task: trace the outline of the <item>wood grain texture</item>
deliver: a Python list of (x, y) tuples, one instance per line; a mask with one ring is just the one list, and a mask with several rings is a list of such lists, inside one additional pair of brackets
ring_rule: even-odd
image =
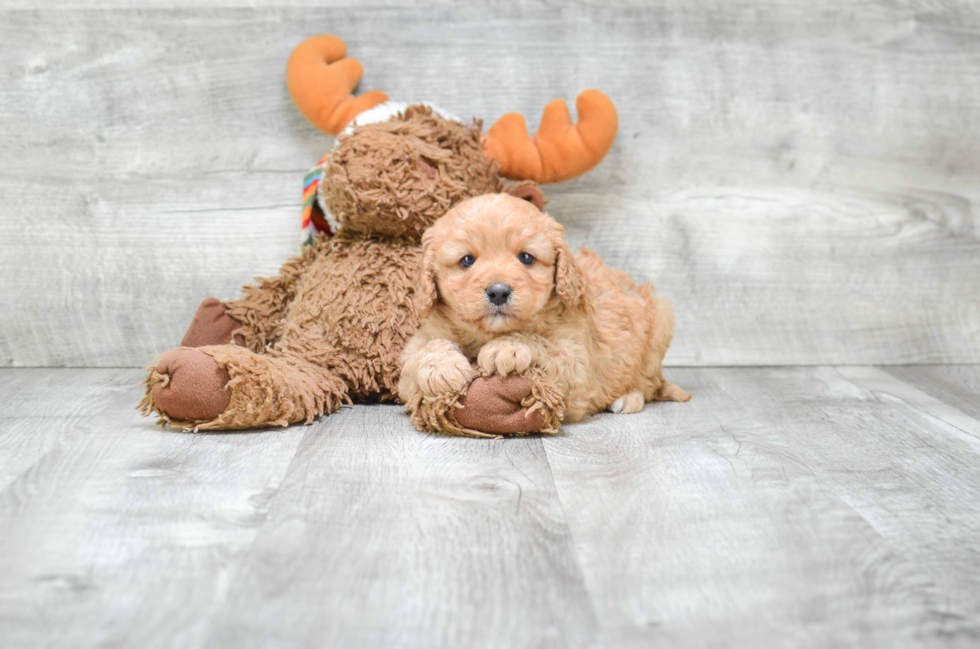
[(135, 2), (40, 4), (19, 0), (0, 9), (0, 294), (0, 365), (137, 365), (178, 342), (199, 300), (209, 295), (230, 299), (251, 276), (272, 272), (297, 246), (300, 177), (332, 142), (305, 123), (287, 99), (282, 70), (290, 49), (306, 36), (328, 30), (342, 35), (367, 68), (363, 88), (381, 88), (397, 99), (432, 101), (458, 114), (493, 119), (510, 110), (524, 112), (533, 129), (546, 102), (595, 85), (610, 94), (620, 110), (620, 135), (605, 163), (581, 179), (547, 189), (552, 214), (565, 223), (572, 244), (586, 244), (639, 279), (650, 279), (674, 302), (679, 326), (668, 362), (680, 365), (980, 362), (980, 247), (975, 209), (980, 168), (980, 13), (973, 4), (950, 2), (811, 3), (800, 0), (639, 3), (454, 3), (424, 10), (398, 2), (357, 6), (245, 6), (217, 0), (166, 10)]
[(421, 434), (413, 430), (399, 406), (349, 408), (323, 422), (307, 436), (280, 490), (270, 505), (270, 518), (230, 583), (228, 602), (216, 612), (208, 646), (465, 647), (593, 647), (596, 623), (539, 437), (481, 441)]
[[(696, 395), (689, 404), (652, 404), (639, 416), (603, 415), (564, 429), (559, 437), (476, 440), (420, 435), (395, 406), (356, 406), (309, 427), (251, 433), (185, 435), (160, 429), (132, 412), (137, 370), (0, 370), (0, 442), (5, 482), (0, 485), (0, 631), (4, 647), (515, 646), (974, 646), (980, 631), (980, 569), (974, 545), (980, 529), (980, 421), (883, 370), (868, 367), (673, 369), (671, 377)], [(944, 376), (964, 387), (957, 400), (976, 409), (980, 394), (969, 395), (969, 382)]]
[(0, 372), (0, 449), (0, 491), (57, 446), (82, 423), (89, 421), (105, 409), (120, 390), (120, 380), (124, 381), (125, 388), (132, 389), (133, 381), (139, 381), (137, 372), (104, 369), (81, 372), (59, 372), (44, 368), (24, 368)]
[[(0, 643), (12, 649), (40, 646), (89, 647), (101, 646), (202, 647), (213, 605), (226, 595), (228, 571), (237, 555), (247, 548), (266, 515), (268, 501), (276, 489), (305, 431), (301, 428), (234, 435), (194, 435), (161, 430), (133, 410), (139, 370), (44, 370), (14, 377), (32, 397), (19, 406), (4, 405), (0, 418), (0, 447), (27, 446), (22, 436), (34, 433), (42, 444), (45, 437), (34, 429), (46, 426), (58, 433), (57, 443), (0, 491)], [(110, 397), (89, 398), (83, 418), (76, 398), (65, 398), (71, 383), (108, 391)], [(31, 416), (41, 420), (36, 427), (23, 425)]]
[(980, 366), (972, 365), (946, 365), (942, 366), (905, 366), (882, 368), (905, 384), (911, 385), (934, 398), (955, 408), (975, 419), (980, 420)]
[[(135, 415), (134, 370), (0, 370), (0, 385), (35, 397), (0, 411), (0, 449), (25, 432), (20, 419), (47, 410), (47, 419), (65, 428), (57, 445), (0, 491), (0, 631), (4, 648), (47, 646), (248, 647), (262, 646), (591, 647), (597, 626), (539, 438), (480, 441), (424, 435), (414, 430), (399, 406), (362, 406), (344, 410), (313, 426), (252, 433), (190, 434), (166, 431)], [(74, 384), (107, 390), (113, 396), (79, 422), (74, 402), (40, 388)]]
[(671, 378), (695, 394), (690, 404), (655, 404), (636, 416), (603, 415), (583, 424), (565, 427), (563, 435), (543, 441), (607, 646), (904, 646), (974, 646), (980, 631), (980, 568), (974, 543), (980, 528), (980, 440), (959, 429), (967, 415), (950, 407), (938, 408), (932, 398), (878, 369), (822, 368), (673, 370)]
[[(975, 646), (980, 630), (980, 566), (975, 545), (980, 529), (980, 420), (881, 369), (866, 367), (672, 369), (670, 377), (696, 395), (688, 404), (651, 404), (640, 415), (601, 415), (554, 436), (487, 440), (440, 437), (417, 433), (397, 406), (355, 406), (310, 426), (248, 433), (190, 434), (162, 430), (134, 413), (136, 370), (68, 369), (0, 370), (0, 552), (0, 637), (4, 648), (127, 646), (154, 647), (568, 647), (591, 646), (861, 647)], [(980, 395), (956, 397), (976, 409)]]

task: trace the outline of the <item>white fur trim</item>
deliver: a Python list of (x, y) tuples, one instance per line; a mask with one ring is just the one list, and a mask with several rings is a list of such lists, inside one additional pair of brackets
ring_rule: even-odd
[[(355, 126), (376, 123), (386, 121), (403, 111), (412, 104), (400, 101), (389, 100), (358, 114), (345, 128), (340, 135), (350, 134)], [(426, 102), (414, 102), (430, 108), (439, 116), (452, 121), (463, 123), (458, 117), (438, 107)]]

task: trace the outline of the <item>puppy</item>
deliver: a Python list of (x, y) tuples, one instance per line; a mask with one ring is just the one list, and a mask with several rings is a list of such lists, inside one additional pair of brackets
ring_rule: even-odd
[(605, 409), (618, 413), (637, 413), (651, 400), (687, 401), (691, 396), (662, 377), (662, 361), (672, 339), (673, 315), (668, 300), (656, 297), (650, 284), (636, 285), (625, 273), (607, 267), (595, 253), (584, 250), (574, 257), (563, 239), (563, 227), (526, 201), (504, 194), (488, 194), (463, 201), (438, 220), (423, 236), (423, 324), (403, 351), (399, 395), (410, 408), (422, 398), (460, 390), (480, 371), (486, 374), (522, 373), (533, 366), (541, 369), (564, 396), (564, 422), (574, 422)]

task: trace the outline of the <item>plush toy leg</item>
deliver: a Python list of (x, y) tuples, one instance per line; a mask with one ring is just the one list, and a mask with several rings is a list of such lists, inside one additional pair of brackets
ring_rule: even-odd
[(539, 369), (532, 368), (523, 374), (504, 377), (497, 375), (476, 377), (464, 390), (420, 399), (417, 404), (407, 404), (415, 426), (421, 430), (473, 437), (499, 437), (503, 435), (521, 435), (536, 432), (548, 434), (556, 433), (562, 419), (564, 406), (561, 394)]
[(235, 333), (243, 337), (245, 347), (260, 353), (269, 346), (277, 342), (282, 333), (283, 319), (290, 304), (296, 295), (304, 273), (313, 261), (329, 250), (329, 239), (322, 235), (311, 244), (303, 248), (303, 253), (290, 259), (281, 267), (278, 275), (273, 277), (257, 278), (257, 284), (243, 286), (243, 298), (224, 303), (228, 315), (242, 324)]
[(181, 343), (181, 347), (198, 347), (234, 343), (240, 346), (244, 345), (244, 337), (240, 334), (233, 335), (233, 332), (242, 326), (241, 322), (228, 315), (225, 306), (218, 300), (212, 297), (204, 300), (199, 306), (191, 324), (184, 336)]
[(227, 386), (230, 381), (229, 373), (216, 362), (212, 356), (193, 348), (178, 348), (161, 356), (152, 368), (147, 383), (147, 397), (151, 399), (150, 407), (175, 421), (207, 421), (218, 417), (229, 405), (231, 393)]
[(145, 416), (156, 412), (160, 423), (193, 430), (238, 429), (285, 425), (301, 422), (311, 423), (316, 417), (336, 411), (348, 399), (344, 382), (325, 369), (294, 356), (279, 354), (261, 355), (234, 345), (194, 348), (178, 348), (165, 354), (153, 365), (147, 367), (149, 373), (145, 382), (146, 394), (139, 407)]

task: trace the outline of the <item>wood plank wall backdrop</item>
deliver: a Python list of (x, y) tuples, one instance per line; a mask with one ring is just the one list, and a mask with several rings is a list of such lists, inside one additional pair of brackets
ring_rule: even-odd
[(675, 365), (980, 362), (980, 243), (975, 209), (980, 193), (980, 13), (974, 3), (777, 0), (641, 3), (489, 2), (412, 6), (404, 3), (272, 6), (267, 3), (180, 2), (164, 10), (133, 2), (71, 3), (7, 0), (0, 13), (0, 365), (138, 366), (177, 343), (202, 297), (232, 298), (252, 276), (272, 273), (298, 246), (301, 177), (333, 142), (307, 124), (287, 99), (283, 66), (292, 47), (308, 36), (325, 32), (340, 34), (367, 69), (362, 88), (381, 88), (397, 99), (431, 101), (460, 115), (494, 119), (509, 111), (523, 111), (533, 129), (546, 102), (594, 86), (610, 94), (620, 110), (620, 135), (604, 164), (583, 178), (547, 189), (551, 213), (565, 224), (572, 244), (586, 244), (638, 278), (653, 280), (674, 302), (679, 326), (668, 362)]

